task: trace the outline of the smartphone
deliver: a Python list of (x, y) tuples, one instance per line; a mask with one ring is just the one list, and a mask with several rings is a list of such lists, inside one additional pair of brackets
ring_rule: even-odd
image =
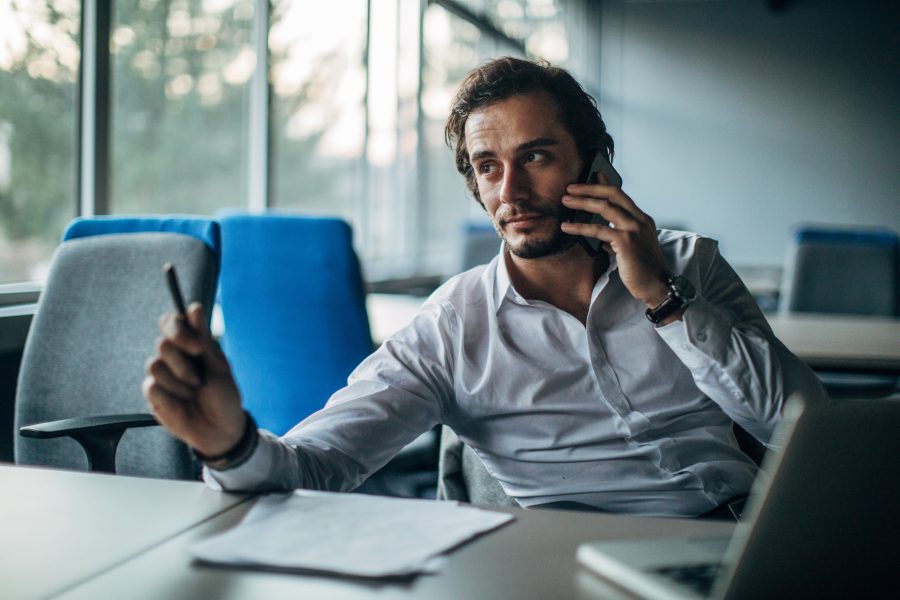
[[(186, 310), (186, 306), (174, 265), (172, 263), (166, 262), (163, 267), (168, 289), (174, 305), (178, 313), (187, 327), (191, 328), (187, 320)], [(201, 357), (198, 356), (193, 358), (193, 363), (201, 383), (205, 383), (205, 377)]]
[[(607, 159), (602, 149), (595, 156), (592, 163), (583, 171), (579, 179), (580, 183), (597, 183), (599, 179), (599, 173), (603, 173), (607, 180), (608, 184), (620, 188), (622, 184), (622, 178)], [(567, 221), (574, 223), (586, 223), (607, 225), (608, 221), (600, 215), (581, 210), (572, 210)], [(578, 240), (587, 253), (592, 256), (597, 255), (601, 249), (602, 241), (597, 238), (578, 236)]]

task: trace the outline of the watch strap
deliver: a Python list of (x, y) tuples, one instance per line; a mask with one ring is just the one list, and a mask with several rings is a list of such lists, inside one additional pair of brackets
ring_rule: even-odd
[(229, 470), (237, 467), (246, 462), (254, 452), (259, 442), (259, 434), (256, 422), (248, 411), (244, 411), (245, 417), (245, 426), (242, 436), (234, 446), (224, 453), (214, 456), (207, 456), (192, 448), (191, 450), (196, 459), (209, 468), (219, 471)]
[[(696, 296), (692, 285), (684, 277), (680, 276), (669, 275), (665, 278), (665, 282), (669, 289), (667, 297), (656, 306), (645, 311), (648, 320), (657, 325), (679, 310), (690, 304)], [(688, 292), (686, 295), (680, 292), (682, 287)]]

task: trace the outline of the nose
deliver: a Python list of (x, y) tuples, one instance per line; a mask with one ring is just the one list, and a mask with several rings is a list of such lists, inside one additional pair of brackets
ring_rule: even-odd
[(528, 179), (527, 175), (523, 170), (516, 166), (512, 166), (504, 170), (499, 193), (499, 199), (502, 204), (512, 204), (526, 198), (528, 194)]

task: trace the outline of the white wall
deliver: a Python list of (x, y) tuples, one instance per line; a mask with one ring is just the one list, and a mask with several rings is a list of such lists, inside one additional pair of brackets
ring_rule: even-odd
[(661, 224), (677, 223), (720, 240), (724, 255), (735, 265), (781, 265), (792, 223), (806, 221), (887, 226), (900, 231), (900, 46), (897, 32), (900, 21), (900, 3), (889, 0), (792, 0), (782, 11), (771, 11), (763, 0), (670, 0), (617, 2), (604, 1), (601, 32), (601, 109), (616, 143), (616, 164), (624, 179), (624, 189)]

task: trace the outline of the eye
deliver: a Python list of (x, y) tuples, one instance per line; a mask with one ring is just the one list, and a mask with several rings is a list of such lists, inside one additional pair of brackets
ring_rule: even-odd
[(539, 151), (529, 151), (525, 156), (525, 163), (539, 162), (545, 160), (547, 157), (546, 153)]
[(489, 174), (494, 172), (495, 168), (494, 164), (490, 162), (484, 162), (477, 165), (477, 171), (481, 174)]

